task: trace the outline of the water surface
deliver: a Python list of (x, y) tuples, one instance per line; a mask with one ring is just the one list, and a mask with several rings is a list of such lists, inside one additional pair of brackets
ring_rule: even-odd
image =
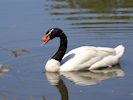
[[(96, 100), (112, 100), (116, 99), (125, 100), (133, 100), (133, 88), (132, 84), (133, 80), (133, 74), (132, 72), (133, 68), (132, 57), (133, 45), (132, 47), (133, 39), (133, 4), (132, 0), (66, 0), (0, 0), (0, 63), (3, 66), (8, 66), (5, 68), (10, 68), (9, 72), (0, 72), (0, 99), (3, 100), (82, 100), (87, 100), (91, 99)], [(41, 41), (41, 37), (48, 29), (54, 27), (58, 27), (64, 30), (64, 31), (68, 37), (69, 42), (68, 47), (68, 51), (73, 48), (84, 45), (107, 46), (114, 47), (120, 44), (124, 45), (126, 49), (125, 53), (123, 57), (120, 61), (120, 65), (107, 69), (101, 71), (91, 72), (78, 72), (54, 73), (43, 73), (44, 69), (44, 66), (47, 61), (57, 49), (59, 44), (58, 39), (56, 39), (50, 42), (44, 48), (40, 47)]]

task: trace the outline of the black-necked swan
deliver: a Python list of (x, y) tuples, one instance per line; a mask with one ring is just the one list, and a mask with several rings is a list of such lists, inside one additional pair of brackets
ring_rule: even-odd
[(51, 30), (50, 28), (42, 38), (42, 42), (43, 41), (42, 45), (46, 44), (48, 41), (53, 39), (57, 37), (60, 38), (60, 45), (58, 51), (53, 55), (51, 59), (49, 59), (45, 66), (45, 70), (51, 72), (68, 71), (88, 70), (96, 69), (104, 67), (110, 67), (114, 65), (118, 64), (119, 60), (123, 54), (125, 49), (124, 46), (120, 45), (114, 48), (102, 47), (87, 46), (83, 46), (73, 49), (67, 53), (66, 54), (67, 46), (67, 37), (63, 31), (61, 29), (57, 28), (52, 28)]

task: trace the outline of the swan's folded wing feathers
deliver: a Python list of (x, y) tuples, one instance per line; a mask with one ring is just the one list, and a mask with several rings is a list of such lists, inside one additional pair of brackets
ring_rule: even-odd
[(112, 66), (118, 63), (119, 60), (116, 56), (110, 55), (106, 57), (105, 57), (101, 60), (97, 62), (90, 66), (89, 70), (100, 68), (105, 67)]
[[(60, 70), (63, 70), (61, 71), (66, 70), (70, 71), (71, 69), (71, 71), (74, 70), (82, 69), (82, 68), (86, 66), (81, 66), (81, 68), (76, 67), (79, 66), (87, 62), (91, 59), (96, 56), (97, 52), (96, 49), (80, 47), (80, 48), (75, 49), (69, 52), (63, 57), (62, 62), (65, 62), (61, 64), (63, 65), (60, 67)], [(69, 59), (66, 59), (68, 57), (70, 57), (68, 56), (73, 54), (74, 56)], [(68, 61), (66, 63), (65, 59), (66, 60)]]
[[(96, 69), (94, 68), (104, 67), (116, 64), (118, 62), (118, 58), (116, 57), (116, 53), (115, 49), (111, 48), (103, 47), (98, 47), (88, 46), (85, 46), (81, 47), (74, 49), (69, 52), (64, 56), (62, 61), (64, 62), (60, 68), (61, 71), (69, 71), (80, 70), (88, 68), (87, 69), (90, 67), (90, 69)], [(71, 58), (69, 59), (66, 58)], [(66, 60), (68, 61), (65, 61)]]
[(116, 52), (114, 48), (102, 47), (97, 47), (97, 49), (103, 51), (107, 52), (111, 54), (116, 54)]
[(76, 69), (80, 70), (84, 70), (85, 69), (86, 70), (87, 69), (96, 62), (100, 61), (100, 60), (104, 58), (101, 57), (94, 57), (84, 63), (78, 66), (77, 67)]

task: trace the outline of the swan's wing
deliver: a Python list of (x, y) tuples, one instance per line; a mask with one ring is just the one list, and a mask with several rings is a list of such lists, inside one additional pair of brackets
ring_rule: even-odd
[(114, 55), (118, 57), (116, 58), (121, 58), (121, 57), (124, 53), (125, 47), (122, 45), (118, 45), (118, 46), (114, 48), (104, 47), (97, 47), (98, 50), (103, 51), (104, 51), (110, 55)]
[(65, 55), (62, 61), (62, 65), (60, 69), (62, 71), (67, 71), (80, 70), (85, 69), (90, 67), (93, 68), (98, 68), (102, 66), (105, 67), (105, 66), (114, 64), (118, 62), (118, 58), (116, 56), (116, 52), (113, 48), (101, 47), (85, 46), (81, 47), (80, 47), (72, 50)]
[(102, 50), (108, 52), (115, 52), (114, 48), (104, 47), (97, 47), (98, 50)]
[(102, 58), (102, 59), (96, 62), (89, 67), (89, 69), (95, 69), (109, 66), (110, 67), (118, 63), (119, 61), (119, 57), (118, 57), (115, 49), (113, 48), (101, 47), (96, 48), (98, 49), (98, 56), (99, 54)]
[(105, 57), (99, 61), (98, 61), (92, 65), (91, 65), (89, 69), (92, 70), (92, 69), (96, 69), (104, 67), (108, 67), (106, 66), (110, 67), (118, 63), (119, 60), (117, 56), (110, 55), (110, 56)]
[(88, 67), (88, 65), (86, 66), (84, 66), (84, 62), (85, 64), (86, 62), (91, 60), (91, 59), (96, 57), (97, 51), (96, 52), (96, 47), (92, 47), (84, 46), (82, 47), (80, 47), (72, 50), (65, 55), (62, 61), (62, 64), (60, 68), (61, 71), (69, 71), (83, 69), (84, 67)]
[[(98, 53), (104, 56), (112, 55), (116, 55), (116, 52), (114, 48), (102, 47), (97, 47), (97, 51), (100, 52)], [(104, 55), (105, 54), (107, 55)]]
[(83, 46), (78, 48), (73, 49), (66, 54), (64, 56), (62, 60), (62, 63), (64, 63), (71, 60), (75, 60), (76, 62), (81, 63), (86, 62), (84, 61), (91, 59), (94, 55), (95, 57), (96, 52), (97, 52), (95, 47), (87, 46)]

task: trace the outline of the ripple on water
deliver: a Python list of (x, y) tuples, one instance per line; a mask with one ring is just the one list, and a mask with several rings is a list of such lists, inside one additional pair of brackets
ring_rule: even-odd
[(108, 0), (108, 2), (107, 2), (100, 0), (82, 0), (84, 1), (76, 0), (69, 1), (59, 0), (49, 0), (49, 2), (55, 2), (53, 3), (48, 3), (46, 4), (49, 9), (53, 9), (48, 12), (53, 16), (54, 16), (53, 19), (67, 21), (68, 25), (69, 28), (79, 30), (85, 29), (83, 30), (86, 31), (91, 34), (106, 34), (108, 37), (105, 38), (108, 38), (110, 35), (108, 34), (111, 34), (112, 37), (110, 38), (130, 38), (128, 39), (133, 38), (133, 33), (132, 35), (133, 29), (133, 11), (132, 4), (130, 4), (130, 0), (129, 0), (126, 2), (125, 1)]

